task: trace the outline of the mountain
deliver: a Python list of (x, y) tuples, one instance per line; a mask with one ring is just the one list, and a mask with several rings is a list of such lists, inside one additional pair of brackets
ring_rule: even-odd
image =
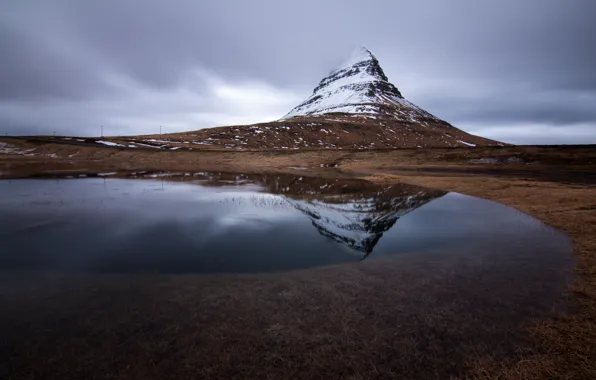
[(342, 64), (321, 81), (308, 99), (289, 112), (282, 120), (286, 120), (290, 118), (337, 114), (377, 119), (378, 118), (394, 118), (404, 122), (431, 121), (435, 122), (440, 120), (406, 100), (395, 86), (389, 82), (377, 59), (368, 49), (362, 47), (355, 50), (347, 61)]
[(462, 147), (505, 145), (499, 142), (466, 133), (406, 100), (398, 88), (389, 81), (376, 57), (367, 48), (359, 48), (353, 52), (349, 58), (318, 83), (311, 96), (278, 121), (241, 126), (221, 127), (161, 136), (140, 136), (122, 141), (123, 144), (134, 143), (157, 145), (164, 149), (230, 149), (237, 150), (260, 149), (376, 149), (399, 148)]

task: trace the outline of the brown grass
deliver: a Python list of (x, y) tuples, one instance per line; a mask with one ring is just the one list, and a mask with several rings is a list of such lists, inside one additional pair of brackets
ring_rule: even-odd
[[(202, 170), (255, 172), (292, 171), (291, 167), (304, 167), (316, 172), (323, 167), (339, 167), (352, 173), (384, 172), (417, 171), (425, 170), (427, 175), (447, 170), (485, 172), (489, 169), (491, 175), (539, 176), (548, 179), (549, 173), (581, 172), (583, 176), (593, 176), (596, 165), (596, 146), (558, 147), (509, 147), (408, 149), (392, 150), (316, 150), (312, 151), (304, 150), (291, 151), (285, 150), (275, 150), (240, 152), (226, 150), (188, 151), (166, 151), (151, 149), (135, 149), (115, 148), (40, 141), (29, 141), (25, 139), (0, 138), (0, 143), (4, 142), (23, 151), (27, 151), (27, 155), (0, 155), (0, 177), (26, 177), (34, 175), (57, 173), (61, 176), (68, 172), (128, 171), (151, 170), (186, 171)], [(469, 161), (483, 158), (491, 158), (503, 163), (493, 165), (473, 164)], [(520, 163), (506, 163), (509, 158), (520, 159)]]

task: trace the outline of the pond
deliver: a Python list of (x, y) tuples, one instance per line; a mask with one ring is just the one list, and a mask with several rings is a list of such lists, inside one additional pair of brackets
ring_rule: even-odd
[(178, 174), (140, 174), (133, 178), (114, 178), (110, 172), (102, 178), (0, 180), (0, 271), (40, 270), (44, 271), (114, 273), (253, 273), (283, 271), (412, 255), (422, 252), (437, 252), (443, 255), (459, 255), (481, 250), (508, 260), (532, 255), (558, 265), (554, 257), (567, 257), (572, 246), (565, 236), (530, 216), (498, 203), (456, 193), (449, 193), (401, 183), (383, 186), (356, 179), (327, 179), (274, 174), (256, 175), (199, 172)]

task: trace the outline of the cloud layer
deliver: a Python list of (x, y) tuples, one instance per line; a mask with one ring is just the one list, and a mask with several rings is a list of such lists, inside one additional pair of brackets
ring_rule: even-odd
[(566, 3), (556, 0), (481, 2), (472, 0), (400, 2), (390, 0), (352, 1), (341, 0), (288, 2), (269, 0), (252, 1), (232, 0), (213, 2), (182, 0), (165, 2), (137, 0), (24, 0), (0, 2), (0, 131), (12, 134), (51, 133), (97, 135), (102, 124), (108, 134), (153, 133), (162, 125), (167, 132), (278, 119), (309, 95), (320, 79), (345, 58), (355, 46), (364, 45), (376, 54), (389, 78), (409, 100), (464, 130), (513, 143), (596, 143), (596, 26), (592, 21), (596, 6), (593, 0), (576, 0)]

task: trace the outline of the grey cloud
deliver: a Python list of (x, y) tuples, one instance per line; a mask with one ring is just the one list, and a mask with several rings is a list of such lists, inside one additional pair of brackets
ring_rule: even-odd
[(526, 89), (516, 86), (510, 86), (494, 84), (493, 88), (498, 88), (502, 91), (468, 96), (464, 93), (453, 94), (445, 93), (422, 94), (417, 96), (423, 99), (420, 103), (425, 105), (429, 109), (443, 110), (438, 116), (450, 120), (479, 123), (483, 121), (505, 125), (523, 122), (534, 123), (544, 123), (554, 125), (565, 125), (579, 123), (588, 123), (596, 121), (596, 91), (570, 90)]
[(3, 52), (0, 67), (0, 99), (11, 100), (19, 99), (25, 100), (51, 98), (66, 98), (77, 99), (81, 97), (93, 96), (104, 86), (98, 76), (99, 72), (94, 72), (94, 67), (87, 66), (75, 57), (63, 56), (58, 50), (16, 30), (0, 25), (0, 47)]
[[(0, 123), (13, 133), (54, 129), (94, 133), (97, 124), (110, 123), (122, 133), (142, 133), (155, 119), (184, 130), (281, 116), (291, 108), (290, 100), (306, 98), (322, 78), (356, 46), (365, 45), (377, 55), (387, 75), (407, 98), (457, 126), (474, 123), (482, 134), (482, 125), (514, 125), (543, 123), (569, 129), (578, 123), (596, 126), (596, 116), (591, 105), (596, 95), (596, 26), (592, 21), (596, 6), (593, 0), (558, 1), (548, 0), (481, 2), (471, 0), (402, 2), (383, 0), (365, 2), (344, 0), (287, 2), (273, 0), (212, 2), (184, 0), (165, 2), (134, 0), (46, 0), (1, 1), (0, 7)], [(239, 100), (222, 101), (212, 95), (222, 81), (236, 89), (267, 88), (287, 101), (244, 107)], [(214, 80), (194, 80), (196, 73), (209, 74)], [(184, 104), (183, 112), (177, 104)]]

